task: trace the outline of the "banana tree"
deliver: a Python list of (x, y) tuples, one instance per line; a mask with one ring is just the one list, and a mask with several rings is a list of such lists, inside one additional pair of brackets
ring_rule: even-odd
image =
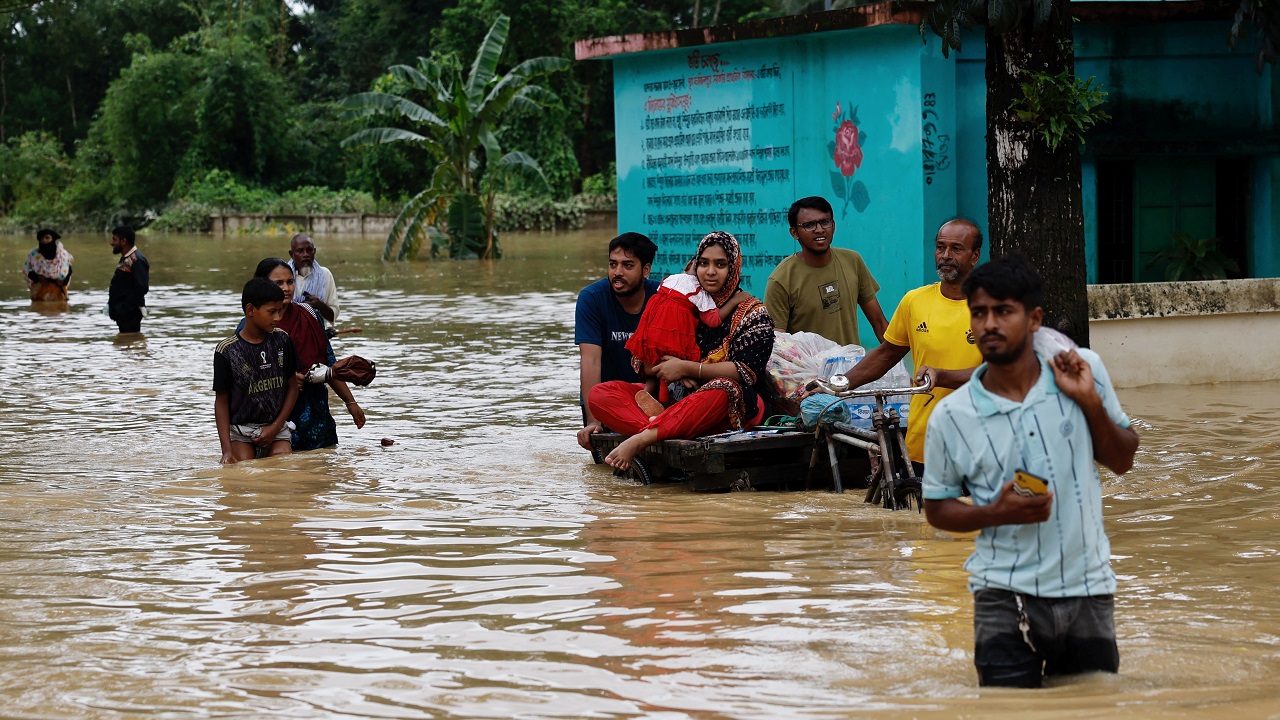
[(532, 81), (569, 67), (568, 59), (542, 56), (521, 62), (505, 74), (497, 74), (497, 65), (508, 36), (510, 21), (506, 15), (497, 17), (481, 44), (469, 71), (465, 73), (457, 57), (419, 58), (416, 67), (393, 65), (382, 82), (385, 89), (350, 96), (342, 102), (349, 119), (391, 116), (409, 123), (413, 128), (381, 127), (361, 130), (344, 139), (343, 146), (404, 142), (420, 144), (438, 161), (430, 184), (407, 202), (389, 232), (382, 257), (413, 258), (424, 240), (430, 238), (432, 257), (446, 251), (450, 257), (496, 258), (502, 256), (495, 224), (495, 196), (516, 176), (547, 183), (537, 162), (523, 151), (503, 152), (496, 133), (513, 115), (545, 107), (557, 99), (553, 93)]

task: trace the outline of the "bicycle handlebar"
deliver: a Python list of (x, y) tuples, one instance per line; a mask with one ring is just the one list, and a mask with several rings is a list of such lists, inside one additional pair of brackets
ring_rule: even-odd
[(827, 381), (816, 379), (805, 385), (808, 392), (820, 391), (841, 398), (870, 397), (878, 397), (885, 398), (897, 395), (909, 395), (927, 393), (932, 390), (932, 384), (930, 378), (926, 375), (921, 384), (907, 388), (890, 388), (859, 390), (849, 388), (848, 379), (843, 375), (836, 375)]

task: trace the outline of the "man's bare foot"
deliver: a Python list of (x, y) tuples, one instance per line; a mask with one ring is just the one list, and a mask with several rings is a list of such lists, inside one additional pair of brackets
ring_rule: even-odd
[(658, 401), (646, 390), (641, 390), (636, 393), (635, 400), (640, 409), (651, 419), (662, 413), (665, 409), (663, 405)]
[(605, 457), (606, 464), (624, 472), (630, 469), (632, 461), (641, 450), (657, 442), (657, 430), (649, 429), (626, 439)]

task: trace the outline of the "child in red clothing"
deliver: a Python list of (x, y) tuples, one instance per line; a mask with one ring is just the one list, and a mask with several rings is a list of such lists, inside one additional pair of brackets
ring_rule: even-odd
[[(741, 297), (731, 299), (718, 309), (714, 300), (701, 286), (691, 270), (695, 261), (691, 261), (683, 273), (669, 276), (662, 283), (658, 291), (647, 303), (636, 331), (626, 344), (626, 349), (644, 365), (657, 365), (665, 355), (695, 362), (702, 356), (696, 341), (696, 333), (699, 320), (710, 327), (718, 327), (724, 319), (730, 316), (740, 301)], [(661, 413), (661, 407), (652, 405), (652, 397), (655, 389), (663, 406), (669, 402), (668, 388), (656, 378), (646, 378), (644, 391), (637, 395), (637, 400), (648, 413), (651, 409)]]

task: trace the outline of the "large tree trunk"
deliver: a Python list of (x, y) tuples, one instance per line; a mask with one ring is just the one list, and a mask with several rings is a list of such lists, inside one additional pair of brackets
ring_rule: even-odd
[(1088, 346), (1088, 320), (1079, 143), (1070, 135), (1052, 152), (1042, 136), (1033, 135), (1030, 125), (1019, 120), (1009, 106), (1020, 96), (1025, 72), (1060, 73), (1063, 69), (1074, 70), (1071, 16), (1068, 0), (1055, 0), (1050, 18), (1044, 25), (1032, 30), (1030, 12), (1018, 27), (1000, 34), (986, 32), (986, 105), (988, 130), (987, 159), (989, 189), (989, 229), (991, 258), (1020, 251), (1045, 277), (1045, 325), (1062, 330), (1083, 346)]

